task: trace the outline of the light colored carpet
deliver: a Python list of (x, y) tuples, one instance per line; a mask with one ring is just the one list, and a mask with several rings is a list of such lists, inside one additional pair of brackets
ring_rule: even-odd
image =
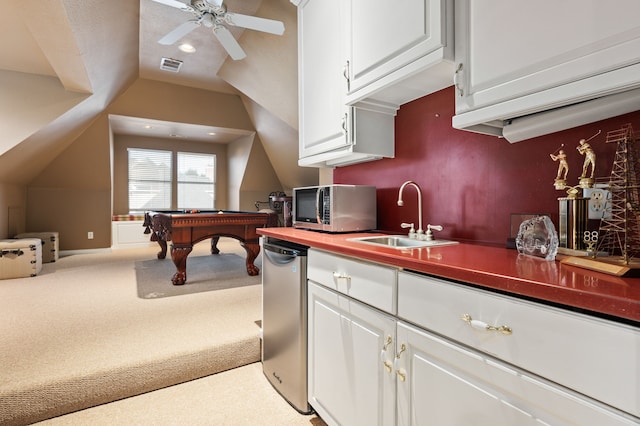
[(327, 426), (317, 415), (301, 415), (276, 393), (262, 373), (261, 363), (255, 363), (182, 384), (70, 414), (38, 423), (43, 426), (110, 425), (196, 425), (235, 426)]
[[(255, 285), (156, 299), (142, 299), (137, 296), (135, 262), (155, 258), (158, 247), (148, 249), (124, 250), (61, 257), (58, 262), (44, 265), (41, 274), (36, 277), (0, 281), (0, 424), (26, 424), (198, 378), (260, 361), (259, 327), (255, 323), (261, 319), (261, 285)], [(236, 241), (230, 239), (220, 244), (221, 250), (245, 253)], [(208, 255), (208, 243), (199, 243), (190, 256)], [(241, 398), (242, 386), (238, 392), (227, 391)]]

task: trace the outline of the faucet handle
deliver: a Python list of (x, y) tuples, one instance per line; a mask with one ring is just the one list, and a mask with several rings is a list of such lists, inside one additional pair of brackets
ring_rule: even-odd
[(410, 228), (408, 236), (410, 237), (408, 238), (416, 238), (416, 234), (414, 226), (414, 223), (401, 223), (401, 228), (405, 229), (406, 228)]
[(428, 224), (427, 226), (427, 230), (425, 236), (427, 241), (432, 241), (433, 239), (433, 234), (431, 230), (442, 231), (443, 229), (444, 228), (440, 225), (434, 225)]

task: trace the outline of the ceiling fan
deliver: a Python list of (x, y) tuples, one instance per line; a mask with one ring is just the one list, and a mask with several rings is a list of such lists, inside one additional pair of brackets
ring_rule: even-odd
[(171, 45), (192, 31), (201, 26), (212, 28), (213, 33), (234, 61), (242, 59), (247, 56), (242, 48), (225, 25), (228, 25), (280, 35), (284, 34), (284, 24), (280, 21), (228, 12), (222, 0), (190, 0), (189, 4), (176, 0), (152, 0), (159, 3), (192, 13), (197, 17), (180, 25), (160, 39), (158, 43), (165, 45)]

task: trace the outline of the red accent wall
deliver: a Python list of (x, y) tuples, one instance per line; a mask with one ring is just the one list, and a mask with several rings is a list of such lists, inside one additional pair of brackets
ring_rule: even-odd
[(416, 188), (407, 187), (404, 192), (404, 207), (397, 206), (398, 190), (404, 181), (413, 180), (421, 187), (423, 195), (423, 210), (424, 224), (443, 225), (445, 229), (436, 235), (443, 238), (504, 245), (510, 233), (510, 214), (515, 213), (537, 213), (550, 215), (557, 227), (558, 209), (558, 197), (566, 196), (566, 192), (556, 190), (553, 185), (559, 164), (549, 157), (563, 145), (569, 165), (568, 184), (577, 186), (584, 158), (576, 149), (580, 139), (588, 139), (600, 130), (600, 134), (589, 142), (596, 153), (596, 177), (609, 178), (616, 148), (615, 144), (605, 144), (607, 132), (618, 129), (630, 122), (633, 126), (636, 136), (640, 138), (640, 111), (556, 133), (512, 144), (504, 139), (453, 129), (451, 123), (455, 108), (453, 87), (450, 87), (403, 105), (399, 110), (395, 122), (395, 158), (375, 161), (335, 169), (333, 173), (334, 183), (367, 184), (377, 186), (378, 228), (385, 231), (405, 233), (400, 227), (401, 222), (414, 222), (418, 228)]

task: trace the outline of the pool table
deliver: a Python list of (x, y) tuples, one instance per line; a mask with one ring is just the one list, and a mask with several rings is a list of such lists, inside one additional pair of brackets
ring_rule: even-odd
[(259, 268), (253, 264), (260, 251), (259, 236), (256, 231), (259, 228), (277, 226), (277, 214), (273, 213), (217, 210), (213, 211), (197, 211), (150, 211), (145, 213), (144, 222), (145, 234), (151, 234), (151, 241), (157, 241), (160, 246), (161, 250), (157, 255), (158, 259), (165, 259), (167, 251), (167, 242), (171, 240), (171, 257), (177, 270), (172, 279), (173, 285), (184, 285), (187, 279), (186, 269), (187, 257), (192, 250), (194, 244), (207, 239), (211, 239), (211, 254), (218, 254), (217, 242), (221, 236), (230, 237), (238, 240), (246, 252), (246, 268), (249, 275), (253, 276), (259, 274)]

